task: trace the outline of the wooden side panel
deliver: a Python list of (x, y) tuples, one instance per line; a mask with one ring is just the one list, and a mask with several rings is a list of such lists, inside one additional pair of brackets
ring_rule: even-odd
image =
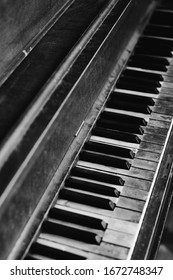
[[(38, 39), (40, 35), (48, 24), (58, 12), (62, 11), (62, 9), (67, 5), (74, 1), (72, 0), (19, 0), (4, 0), (0, 2), (0, 81), (9, 75), (13, 68), (15, 68), (22, 58), (24, 58), (26, 54), (30, 49), (31, 43), (32, 42)], [(26, 53), (21, 51), (26, 50)]]

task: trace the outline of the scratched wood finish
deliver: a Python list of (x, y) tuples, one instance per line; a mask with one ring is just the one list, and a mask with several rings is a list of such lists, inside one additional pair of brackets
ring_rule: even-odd
[[(95, 1), (94, 5), (91, 0), (87, 1), (81, 0), (83, 1), (77, 1), (54, 25), (33, 50), (25, 59), (5, 83), (1, 86), (0, 91), (0, 145), (4, 138), (13, 127), (44, 85), (50, 77), (51, 75), (67, 55), (82, 35), (102, 7), (102, 1)], [(8, 110), (11, 114), (5, 114)], [(2, 50), (0, 57), (3, 57)], [(0, 72), (1, 74), (1, 67)]]
[(65, 5), (73, 1), (71, 0), (26, 0), (16, 1), (9, 0), (5, 0), (0, 2), (0, 51), (0, 84), (2, 79), (9, 75), (9, 74), (16, 66), (23, 57), (22, 50), (29, 49), (32, 42), (37, 39), (48, 24), (52, 19)]

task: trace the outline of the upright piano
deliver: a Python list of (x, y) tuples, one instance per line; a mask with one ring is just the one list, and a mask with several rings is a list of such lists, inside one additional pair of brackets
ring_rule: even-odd
[(143, 0), (42, 0), (16, 1), (7, 0), (0, 3), (0, 71), (0, 259), (78, 259), (155, 259), (172, 197), (173, 126), (173, 5), (171, 1)]

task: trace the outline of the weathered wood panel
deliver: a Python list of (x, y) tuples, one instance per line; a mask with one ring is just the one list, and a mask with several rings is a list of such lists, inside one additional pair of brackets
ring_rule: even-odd
[(35, 40), (38, 40), (46, 26), (48, 26), (56, 14), (64, 9), (64, 7), (70, 3), (74, 1), (72, 0), (21, 0), (2, 0), (0, 3), (0, 81), (9, 75), (9, 74), (22, 59), (26, 54), (23, 50), (30, 51), (31, 41), (33, 46)]

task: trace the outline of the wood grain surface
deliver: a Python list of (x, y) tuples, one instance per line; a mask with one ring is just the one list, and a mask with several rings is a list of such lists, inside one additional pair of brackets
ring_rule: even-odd
[(9, 74), (22, 59), (30, 49), (33, 41), (38, 40), (38, 38), (48, 24), (57, 13), (66, 5), (74, 1), (70, 0), (23, 0), (19, 1), (15, 0), (2, 0), (0, 3), (0, 81), (8, 76)]

